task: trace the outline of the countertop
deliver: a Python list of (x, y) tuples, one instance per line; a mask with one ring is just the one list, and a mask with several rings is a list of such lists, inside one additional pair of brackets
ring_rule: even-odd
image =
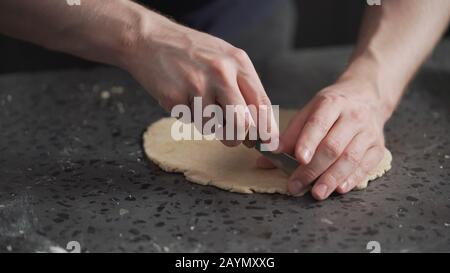
[[(386, 142), (393, 155), (393, 167), (385, 176), (371, 183), (367, 189), (343, 195), (335, 195), (323, 202), (317, 202), (309, 195), (299, 198), (265, 194), (240, 194), (188, 183), (181, 174), (165, 173), (145, 158), (142, 146), (142, 135), (147, 126), (166, 114), (148, 94), (126, 73), (115, 68), (103, 67), (87, 70), (70, 70), (0, 75), (0, 252), (17, 251), (54, 251), (64, 249), (71, 240), (78, 242), (83, 252), (315, 252), (370, 252), (366, 248), (369, 241), (378, 241), (382, 252), (450, 251), (450, 54), (450, 41), (441, 44), (410, 86), (401, 103), (386, 127)], [(273, 103), (289, 108), (302, 106), (312, 94), (333, 81), (351, 50), (347, 46), (286, 53), (273, 57), (260, 73)]]

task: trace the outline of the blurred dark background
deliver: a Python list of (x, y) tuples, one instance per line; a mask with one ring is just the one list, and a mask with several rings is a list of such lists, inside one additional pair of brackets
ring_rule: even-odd
[[(294, 0), (293, 8), (296, 8), (297, 18), (297, 28), (295, 33), (294, 48), (324, 47), (329, 46), (350, 44), (354, 42), (357, 34), (364, 7), (366, 6), (365, 1), (357, 0), (322, 0), (318, 1), (308, 0)], [(90, 67), (97, 64), (92, 63), (73, 57), (61, 53), (51, 52), (31, 44), (6, 37), (0, 35), (0, 73), (7, 73), (23, 71), (30, 71), (78, 67), (79, 68)], [(169, 14), (176, 19), (181, 13), (200, 5), (208, 0), (176, 1), (178, 0), (142, 0), (141, 2), (152, 7), (157, 7), (164, 13)], [(445, 36), (450, 36), (449, 30)], [(185, 5), (189, 2), (189, 6)]]

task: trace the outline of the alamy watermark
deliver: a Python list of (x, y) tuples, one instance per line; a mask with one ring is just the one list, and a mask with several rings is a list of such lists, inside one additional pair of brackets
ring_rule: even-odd
[(81, 4), (81, 0), (66, 0), (67, 5), (72, 6), (80, 6)]
[(70, 253), (81, 253), (81, 244), (77, 241), (69, 241), (66, 246), (66, 250)]
[(366, 3), (371, 6), (380, 6), (382, 1), (383, 0), (366, 0)]
[(377, 241), (369, 241), (366, 246), (366, 249), (371, 251), (369, 252), (371, 253), (381, 253), (381, 244)]

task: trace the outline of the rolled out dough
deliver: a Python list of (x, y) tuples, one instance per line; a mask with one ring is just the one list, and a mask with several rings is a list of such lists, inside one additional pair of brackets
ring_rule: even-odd
[[(182, 172), (188, 181), (204, 185), (212, 185), (225, 190), (242, 193), (277, 193), (289, 195), (287, 187), (288, 177), (281, 171), (277, 169), (261, 169), (256, 167), (255, 163), (260, 154), (254, 149), (250, 149), (242, 145), (233, 148), (227, 147), (217, 140), (185, 140), (175, 141), (171, 136), (171, 126), (177, 120), (173, 118), (163, 118), (149, 126), (143, 136), (145, 153), (148, 157), (165, 171), (172, 172)], [(368, 182), (382, 176), (387, 171), (391, 168), (392, 155), (386, 148), (384, 158), (379, 164), (357, 188), (361, 189), (367, 187)], [(280, 110), (280, 130), (284, 129), (295, 111), (289, 110)], [(299, 197), (310, 189), (306, 189)]]

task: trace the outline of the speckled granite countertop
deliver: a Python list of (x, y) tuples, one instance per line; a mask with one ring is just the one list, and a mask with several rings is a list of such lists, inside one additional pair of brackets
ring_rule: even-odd
[[(365, 252), (368, 241), (378, 241), (385, 252), (450, 251), (450, 55), (450, 42), (441, 45), (419, 74), (386, 129), (387, 145), (394, 155), (393, 168), (387, 175), (371, 184), (368, 189), (341, 196), (335, 195), (325, 202), (316, 202), (309, 196), (298, 198), (263, 194), (247, 195), (231, 193), (214, 188), (190, 184), (179, 174), (167, 174), (145, 159), (141, 145), (141, 136), (147, 125), (164, 115), (153, 100), (126, 73), (108, 67), (85, 71), (65, 71), (6, 75), (0, 76), (0, 252), (15, 251), (48, 251), (50, 246), (65, 247), (69, 241), (78, 241), (85, 252), (114, 252), (131, 251), (162, 252), (261, 251), (303, 252), (348, 251)], [(261, 74), (274, 103), (287, 107), (303, 105), (312, 92), (331, 82), (344, 63), (348, 47), (287, 54), (275, 57)]]

